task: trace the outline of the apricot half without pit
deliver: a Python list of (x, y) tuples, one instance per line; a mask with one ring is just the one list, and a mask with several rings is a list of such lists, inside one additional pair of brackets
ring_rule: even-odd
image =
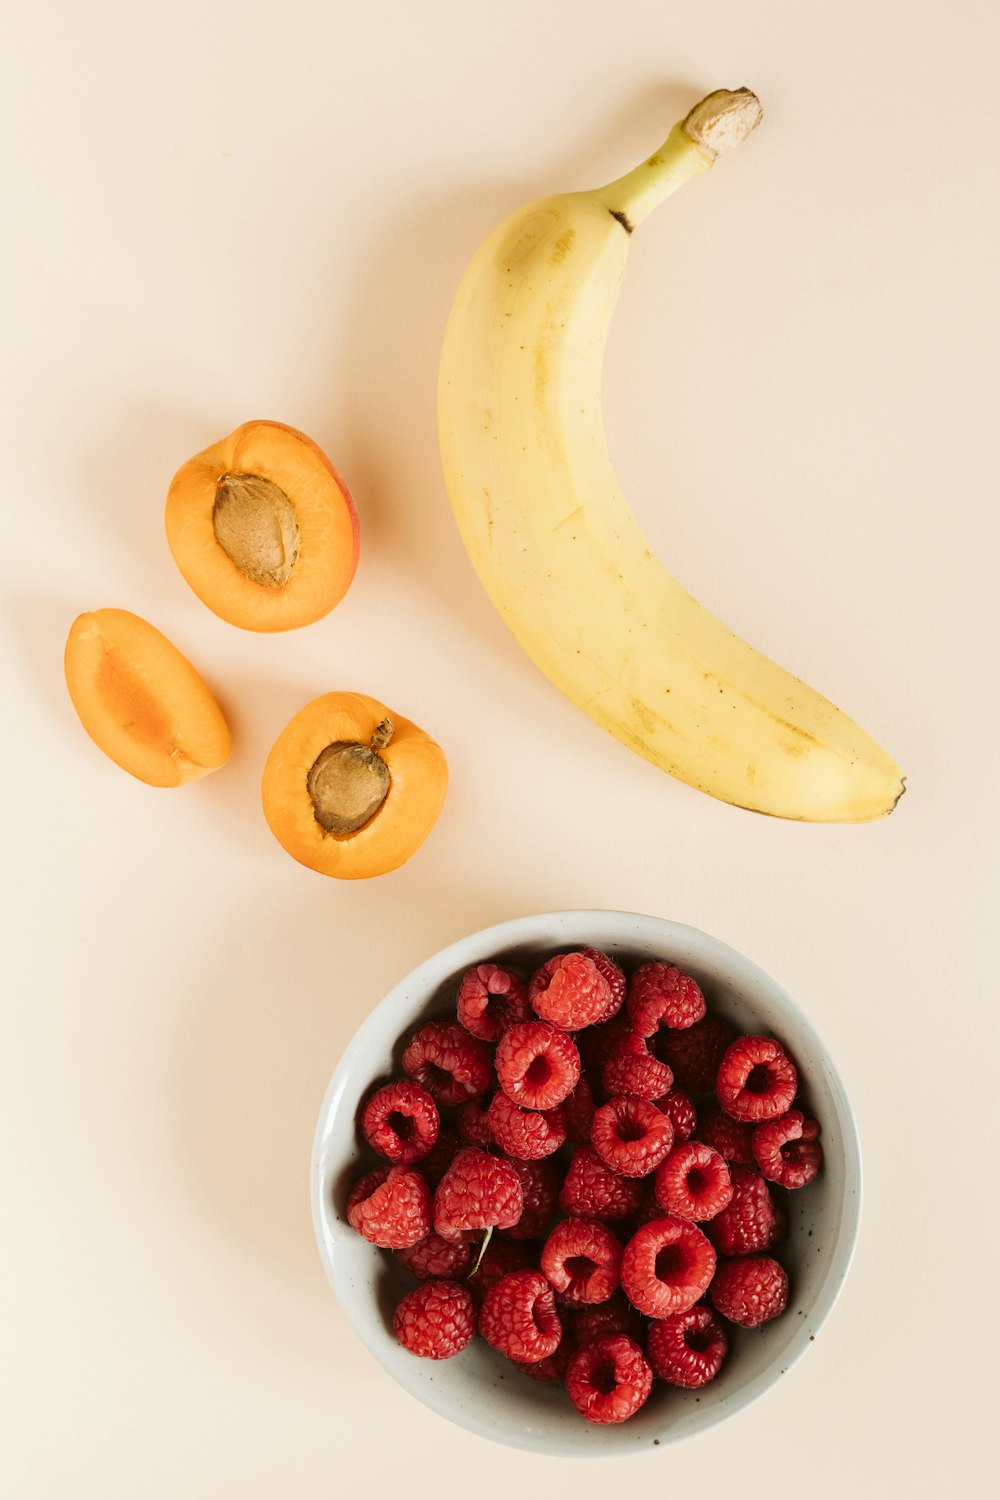
[(185, 656), (153, 625), (129, 611), (109, 608), (81, 614), (71, 626), (65, 652), (65, 675), (70, 697), (86, 732), (108, 757), (136, 778), (156, 787), (172, 787), (200, 778), (224, 764), (230, 752), (230, 733), (222, 712), (211, 691)]
[(332, 464), (312, 440), (291, 427), (276, 422), (252, 421), (186, 463), (174, 477), (169, 488), (165, 518), (168, 543), (180, 571), (199, 598), (221, 618), (244, 629), (278, 632), (311, 623), (328, 613), (345, 594), (353, 578), (359, 557), (359, 526), (353, 496)]
[(417, 850), (433, 827), (446, 797), (448, 774), (443, 750), (422, 730), (375, 699), (361, 694), (336, 691), (313, 700), (293, 718), (275, 742), (265, 765), (261, 791), (268, 827), (289, 854), (308, 868), (342, 879), (368, 878), (398, 868)]

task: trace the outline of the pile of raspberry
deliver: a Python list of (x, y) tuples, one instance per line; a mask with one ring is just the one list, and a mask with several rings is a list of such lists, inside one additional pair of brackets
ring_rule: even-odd
[(458, 988), (455, 1019), (430, 1020), (410, 1037), (401, 1061), (406, 1078), (377, 1087), (362, 1109), (362, 1134), (383, 1162), (353, 1185), (346, 1214), (357, 1233), (393, 1254), (418, 1283), (394, 1310), (394, 1335), (411, 1354), (431, 1359), (451, 1358), (478, 1334), (536, 1382), (564, 1385), (571, 1402), (590, 1422), (619, 1423), (640, 1410), (656, 1380), (696, 1390), (716, 1377), (729, 1353), (731, 1325), (752, 1330), (785, 1312), (789, 1278), (772, 1251), (786, 1233), (785, 1195), (809, 1185), (823, 1165), (818, 1123), (796, 1105), (798, 1070), (778, 1039), (740, 1034), (708, 1013), (696, 980), (668, 962), (645, 962), (629, 975), (605, 953), (585, 948), (549, 957), (527, 982), (510, 968), (483, 962), (464, 975)]

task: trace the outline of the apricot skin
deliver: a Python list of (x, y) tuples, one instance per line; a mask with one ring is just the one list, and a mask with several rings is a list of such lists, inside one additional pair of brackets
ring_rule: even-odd
[[(180, 571), (199, 598), (221, 618), (238, 627), (259, 632), (283, 631), (312, 623), (326, 615), (346, 593), (355, 574), (359, 556), (359, 523), (353, 495), (331, 462), (310, 437), (282, 423), (259, 420), (246, 423), (184, 464), (171, 481), (165, 511), (167, 542)], [(253, 566), (261, 541), (252, 517), (244, 515), (243, 524), (251, 528), (245, 537), (233, 536), (231, 517), (223, 531), (216, 505), (231, 499), (235, 490), (242, 504), (256, 496), (264, 508), (269, 492), (286, 515), (273, 514), (281, 566)]]
[[(271, 831), (287, 852), (300, 863), (320, 873), (342, 879), (369, 878), (398, 868), (420, 847), (436, 821), (447, 793), (448, 771), (443, 751), (424, 731), (377, 700), (361, 694), (336, 691), (313, 700), (294, 717), (278, 737), (265, 764), (262, 783), (263, 809)], [(377, 749), (389, 772), (389, 788), (384, 801), (368, 822), (354, 832), (340, 836), (321, 827), (308, 786), (309, 772), (327, 746), (345, 744), (369, 746), (386, 719), (392, 722), (392, 738)]]
[(197, 779), (224, 765), (230, 751), (230, 732), (218, 703), (194, 667), (160, 631), (139, 616), (120, 609), (102, 609), (80, 615), (71, 626), (65, 652), (65, 676), (71, 700), (87, 734), (112, 761), (138, 779), (155, 787), (174, 787)]

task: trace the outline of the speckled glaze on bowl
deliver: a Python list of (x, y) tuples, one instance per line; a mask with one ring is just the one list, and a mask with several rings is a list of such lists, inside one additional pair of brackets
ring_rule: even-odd
[[(810, 1022), (777, 984), (743, 955), (701, 931), (652, 916), (582, 909), (526, 916), (474, 933), (427, 959), (391, 990), (358, 1029), (334, 1073), (320, 1113), (310, 1172), (313, 1214), (320, 1253), (334, 1292), (364, 1345), (400, 1384), (437, 1413), (484, 1437), (515, 1448), (575, 1457), (622, 1455), (690, 1438), (742, 1410), (776, 1383), (808, 1348), (836, 1301), (852, 1260), (861, 1216), (861, 1158), (853, 1114), (837, 1071)], [(603, 949), (627, 965), (655, 958), (671, 960), (695, 976), (706, 992), (711, 1013), (723, 1016), (742, 1031), (770, 1032), (783, 1040), (796, 1060), (810, 1110), (822, 1124), (825, 1170), (809, 1188), (791, 1196), (788, 1235), (777, 1252), (792, 1282), (787, 1312), (758, 1331), (735, 1330), (729, 1357), (718, 1379), (699, 1392), (684, 1393), (656, 1380), (652, 1395), (636, 1417), (618, 1426), (591, 1425), (573, 1409), (563, 1389), (543, 1386), (525, 1377), (478, 1338), (461, 1354), (447, 1361), (419, 1360), (395, 1343), (390, 1319), (396, 1299), (415, 1284), (386, 1253), (354, 1234), (343, 1213), (350, 1186), (374, 1161), (358, 1129), (359, 1107), (376, 1082), (399, 1074), (403, 1042), (418, 1024), (434, 1016), (452, 1014), (458, 977), (473, 964), (492, 960), (530, 971), (543, 956), (585, 945)]]

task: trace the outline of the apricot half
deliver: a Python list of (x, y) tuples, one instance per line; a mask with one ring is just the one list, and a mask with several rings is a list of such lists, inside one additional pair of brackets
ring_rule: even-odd
[(334, 692), (313, 700), (290, 721), (275, 743), (264, 767), (262, 789), (264, 813), (271, 831), (290, 855), (314, 871), (344, 879), (368, 878), (401, 866), (421, 845), (437, 819), (446, 795), (448, 774), (444, 752), (425, 732), (372, 697), (349, 692)]
[(356, 571), (359, 553), (359, 525), (353, 497), (338, 472), (314, 442), (293, 428), (276, 422), (252, 421), (187, 462), (171, 480), (165, 518), (168, 543), (180, 571), (196, 594), (212, 611), (231, 624), (255, 631), (281, 631), (309, 624), (326, 615), (345, 594)]
[(108, 757), (135, 777), (153, 786), (172, 787), (200, 778), (224, 764), (230, 752), (230, 733), (223, 713), (207, 685), (184, 655), (154, 626), (131, 612), (112, 608), (81, 614), (71, 626), (65, 652), (65, 674), (70, 696), (85, 731)]

